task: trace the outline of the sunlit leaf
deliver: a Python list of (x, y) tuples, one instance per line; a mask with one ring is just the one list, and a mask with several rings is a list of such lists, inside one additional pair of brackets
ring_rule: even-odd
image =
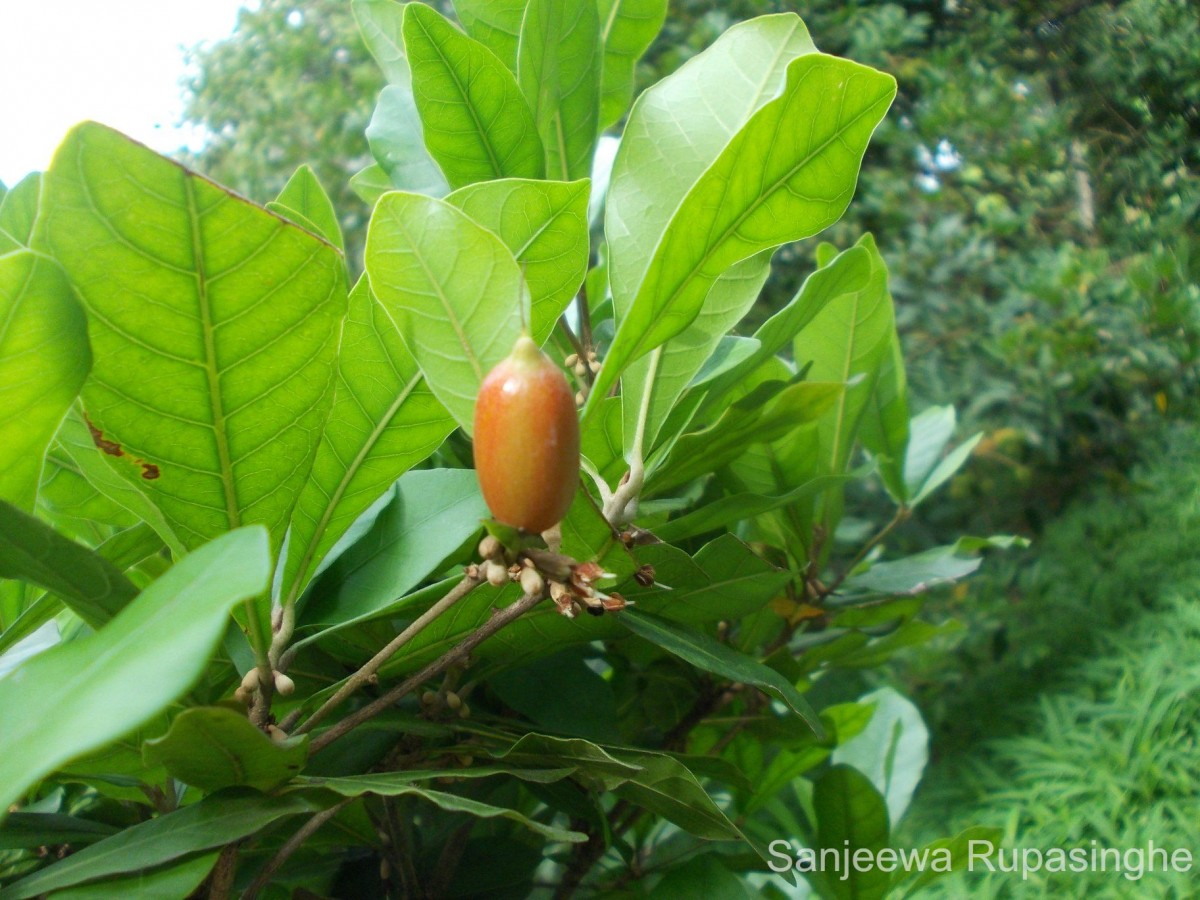
[(604, 130), (617, 122), (628, 108), (632, 96), (637, 62), (650, 46), (663, 26), (668, 8), (668, 0), (599, 0), (600, 36), (603, 48), (599, 129)]

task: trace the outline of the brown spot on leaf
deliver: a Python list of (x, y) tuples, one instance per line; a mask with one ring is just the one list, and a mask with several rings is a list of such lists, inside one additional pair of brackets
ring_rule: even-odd
[(140, 461), (143, 471), (142, 478), (148, 480), (153, 480), (160, 477), (160, 471), (158, 466), (154, 464)]
[(119, 443), (106, 439), (102, 431), (94, 425), (85, 412), (84, 418), (95, 445), (106, 454), (119, 457), (124, 455), (124, 451)]

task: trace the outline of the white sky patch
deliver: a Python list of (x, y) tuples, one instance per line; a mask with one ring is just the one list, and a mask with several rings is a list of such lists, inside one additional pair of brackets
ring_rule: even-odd
[(258, 5), (250, 0), (3, 0), (0, 4), (0, 180), (10, 187), (30, 171), (46, 169), (59, 142), (73, 125), (88, 118), (107, 124), (164, 153), (195, 144), (201, 137), (179, 125), (184, 103), (180, 80), (186, 71), (185, 50), (199, 43), (220, 40), (233, 32), (239, 7)]

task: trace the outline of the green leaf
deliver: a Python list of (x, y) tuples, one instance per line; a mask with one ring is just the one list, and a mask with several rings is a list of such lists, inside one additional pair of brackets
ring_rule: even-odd
[[(848, 765), (833, 765), (815, 783), (813, 801), (817, 819), (818, 852), (824, 849), (836, 850), (839, 854), (849, 851), (851, 858), (856, 850), (869, 850), (873, 858), (889, 843), (889, 823), (887, 809), (881, 796), (865, 775)], [(890, 875), (879, 868), (851, 866), (825, 881), (832, 887), (835, 896), (844, 900), (869, 900), (885, 897), (890, 887)]]
[(656, 463), (647, 481), (647, 490), (660, 493), (720, 467), (743, 454), (748, 445), (778, 440), (815, 421), (838, 402), (845, 390), (840, 383), (804, 381), (780, 389), (778, 384), (764, 386), (729, 408), (716, 423), (700, 431), (685, 435), (676, 442), (665, 460)]
[[(943, 864), (931, 865), (918, 872), (917, 877), (909, 884), (903, 896), (908, 899), (930, 883), (951, 873), (967, 870), (971, 861), (971, 847), (974, 842), (986, 842), (995, 847), (999, 846), (1003, 837), (1002, 829), (985, 826), (974, 826), (964, 830), (954, 837), (940, 839), (929, 843), (919, 851), (921, 858), (936, 861), (945, 854), (949, 856), (949, 872)], [(893, 886), (897, 886), (913, 874), (904, 870), (893, 877)]]
[(842, 295), (824, 307), (797, 336), (793, 346), (794, 357), (799, 365), (809, 364), (808, 378), (819, 381), (835, 381), (847, 384), (847, 389), (819, 425), (820, 456), (826, 472), (833, 474), (844, 472), (881, 367), (891, 350), (894, 331), (893, 305), (887, 287), (887, 269), (869, 233), (857, 243), (868, 252), (871, 262), (871, 272), (867, 285), (860, 291)]
[[(660, 432), (679, 399), (727, 334), (753, 306), (770, 272), (770, 251), (765, 251), (736, 265), (715, 283), (699, 315), (685, 330), (631, 365), (622, 378), (623, 433), (625, 437), (627, 454), (634, 450), (634, 445), (640, 434), (642, 455), (647, 455), (660, 444)], [(676, 435), (666, 433), (661, 439), (670, 440)]]
[(984, 539), (964, 537), (952, 544), (935, 547), (901, 559), (874, 563), (868, 570), (852, 574), (844, 583), (846, 591), (864, 591), (892, 595), (915, 595), (923, 593), (936, 585), (951, 583), (972, 574), (982, 564), (978, 552), (988, 548), (1005, 549), (1015, 546), (1024, 546), (1026, 542), (1021, 538), (1001, 536)]
[(670, 756), (637, 750), (613, 748), (612, 752), (619, 759), (638, 764), (641, 768), (637, 775), (615, 788), (613, 792), (619, 797), (671, 822), (696, 837), (714, 840), (745, 840), (738, 828), (712, 799), (692, 772), (680, 761)]
[(387, 172), (377, 163), (372, 163), (353, 175), (349, 181), (349, 186), (358, 197), (370, 207), (374, 206), (383, 194), (394, 189)]
[(305, 164), (298, 168), (274, 202), (266, 204), (268, 209), (292, 221), (335, 246), (344, 253), (344, 242), (340, 225), (332, 203), (311, 168)]
[(9, 814), (4, 824), (0, 829), (0, 849), (32, 849), (42, 846), (61, 844), (88, 845), (113, 834), (121, 830), (115, 826), (74, 816), (56, 813), (17, 812)]
[(26, 176), (0, 199), (0, 255), (18, 249), (30, 246), (38, 209), (42, 175), (35, 172)]
[(630, 631), (702, 670), (732, 681), (752, 685), (784, 703), (795, 713), (804, 719), (818, 737), (823, 737), (823, 727), (818, 716), (792, 683), (775, 670), (700, 631), (684, 627), (636, 609), (627, 609), (618, 617), (621, 624)]
[(122, 574), (122, 570), (96, 552), (64, 537), (40, 520), (0, 500), (0, 578), (18, 579), (35, 584), (56, 594), (83, 620), (94, 628), (104, 625), (137, 595), (138, 589)]
[(201, 884), (215, 865), (219, 854), (215, 852), (198, 855), (177, 864), (123, 878), (102, 881), (57, 891), (52, 895), (57, 900), (105, 900), (122, 896), (135, 897), (139, 900), (177, 900), (182, 897), (190, 897)]
[(51, 251), (64, 268), (86, 306), (95, 364), (82, 396), (98, 441), (106, 441), (106, 462), (157, 506), (186, 547), (192, 547), (243, 524), (264, 523), (278, 547), (316, 450), (320, 428), (328, 412), (346, 294), (344, 264), (336, 248), (104, 126), (86, 122), (69, 132), (47, 174), (36, 244)]
[(753, 336), (760, 344), (756, 351), (718, 379), (708, 392), (701, 410), (707, 410), (785, 346), (790, 346), (796, 336), (827, 304), (844, 295), (862, 290), (867, 285), (871, 270), (870, 255), (864, 247), (856, 246), (843, 251), (808, 276), (792, 299), (760, 326)]
[(207, 797), (199, 802), (135, 825), (78, 852), (5, 888), (5, 900), (25, 900), (49, 892), (112, 875), (138, 871), (167, 863), (190, 854), (219, 847), (255, 833), (285, 817), (318, 811), (319, 807), (301, 795), (265, 796), (256, 792), (233, 791)]
[(758, 892), (727, 868), (714, 855), (694, 856), (682, 864), (672, 865), (663, 877), (647, 895), (651, 900), (679, 900), (683, 898), (704, 898), (708, 900), (756, 900), (765, 895)]
[[(186, 551), (167, 518), (140, 483), (123, 478), (121, 472), (109, 465), (105, 459), (106, 453), (97, 447), (97, 441), (104, 442), (103, 433), (92, 430), (85, 415), (77, 404), (66, 416), (57, 436), (58, 446), (74, 468), (99, 495), (120, 508), (125, 517), (131, 514), (150, 524), (171, 550), (175, 557), (182, 556)], [(120, 524), (122, 519), (105, 517), (107, 521)], [(103, 505), (92, 503), (88, 507), (94, 512), (97, 505), (103, 510)], [(117, 449), (115, 445), (105, 445), (110, 450)]]
[(576, 0), (529, 0), (523, 17), (518, 52), (518, 83), (533, 112), (534, 120), (545, 151), (545, 172), (564, 181), (587, 177), (591, 171), (593, 152), (598, 131), (601, 66), (600, 24), (596, 3)]
[(512, 253), (523, 273), (531, 295), (531, 334), (540, 345), (547, 340), (558, 319), (579, 289), (587, 272), (589, 247), (587, 210), (589, 181), (564, 182), (503, 179), (467, 186), (447, 196), (446, 201), (460, 209), (476, 222), (496, 234)]
[(489, 48), (462, 33), (432, 8), (420, 3), (410, 3), (405, 10), (403, 32), (412, 74), (413, 93), (424, 129), (425, 143), (453, 189), (475, 182), (505, 177), (540, 178), (544, 173), (543, 150), (534, 119), (513, 75)]
[(469, 36), (487, 46), (511, 71), (516, 72), (520, 29), (526, 6), (527, 0), (454, 0), (453, 5), (456, 15)]
[(473, 471), (458, 469), (432, 469), (410, 471), (397, 481), (395, 499), (381, 512), (372, 529), (335, 561), (318, 582), (301, 618), (302, 626), (336, 625), (370, 617), (409, 593), (481, 529), (480, 520), (488, 515)]
[(548, 840), (575, 843), (586, 841), (588, 837), (581, 833), (541, 823), (513, 809), (497, 806), (455, 794), (420, 787), (406, 781), (371, 775), (359, 777), (325, 778), (320, 781), (321, 787), (347, 797), (356, 797), (368, 794), (391, 797), (412, 796), (425, 800), (448, 812), (463, 813), (480, 818), (504, 818), (515, 822)]
[[(440, 198), (450, 191), (446, 179), (426, 147), (423, 136), (423, 127), (406, 71), (403, 83), (392, 83), (382, 91), (365, 133), (372, 153), (383, 173), (376, 173), (368, 169), (355, 176), (360, 193), (367, 186), (366, 173), (370, 172), (372, 195), (397, 188)], [(379, 184), (379, 174), (387, 181)], [(373, 196), (371, 202), (376, 202), (379, 197)]]
[(617, 123), (628, 107), (633, 93), (637, 61), (649, 48), (663, 26), (668, 8), (668, 0), (599, 0), (600, 36), (603, 47), (601, 87), (601, 102), (598, 129), (602, 131)]
[(617, 278), (617, 247), (613, 247), (613, 294), (621, 321), (594, 389), (603, 397), (630, 362), (682, 331), (696, 318), (712, 285), (732, 265), (760, 251), (819, 232), (839, 218), (851, 198), (865, 144), (894, 97), (895, 81), (889, 76), (844, 60), (808, 53), (790, 62), (784, 92), (753, 114), (687, 192), (669, 220), (632, 294), (628, 266), (622, 279)]
[(850, 480), (847, 476), (824, 476), (813, 480), (793, 490), (773, 496), (744, 493), (729, 495), (655, 528), (654, 533), (661, 540), (671, 543), (711, 531), (728, 528), (734, 523), (813, 497), (830, 486)]
[(22, 509), (33, 510), (46, 450), (88, 373), (92, 360), (85, 316), (61, 269), (52, 261), (27, 249), (0, 255), (0, 497)]
[[(37, 513), (57, 528), (77, 538), (87, 534), (89, 544), (104, 539), (109, 528), (129, 528), (139, 521), (137, 517), (102, 494), (89, 482), (59, 443), (52, 443), (47, 453), (38, 498)], [(62, 428), (66, 429), (74, 415), (69, 412)]]
[[(600, 742), (610, 742), (619, 739), (616, 701), (611, 684), (589, 666), (584, 652), (577, 649), (568, 649), (520, 667), (507, 670), (489, 679), (489, 685), (505, 705), (544, 729), (554, 732)], [(587, 697), (587, 703), (579, 703), (579, 697)]]
[(956, 413), (952, 406), (930, 408), (913, 418), (910, 425), (912, 436), (904, 461), (902, 480), (911, 498), (909, 506), (915, 506), (927, 498), (953, 476), (967, 461), (982, 437), (982, 433), (974, 435), (943, 457), (943, 453), (951, 438), (956, 424)]
[(390, 84), (407, 84), (409, 69), (405, 52), (402, 32), (404, 4), (402, 0), (352, 0), (351, 9), (364, 42)]
[(889, 342), (889, 346), (881, 361), (873, 389), (864, 412), (860, 433), (861, 442), (875, 457), (882, 481), (895, 502), (902, 505), (908, 499), (903, 470), (909, 435), (909, 420), (905, 369), (898, 336), (893, 329)]
[(816, 51), (800, 18), (795, 13), (761, 17), (732, 26), (710, 47), (639, 96), (624, 131), (612, 171), (606, 205), (605, 234), (609, 246), (610, 275), (614, 304), (620, 315), (628, 309), (661, 238), (680, 203), (748, 119), (777, 93), (784, 81), (786, 65), (799, 56)]
[(411, 467), (429, 457), (455, 427), (454, 421), (433, 395), (391, 321), (371, 292), (364, 276), (352, 291), (343, 336), (333, 405), (309, 478), (293, 513), (283, 578), (284, 603), (292, 603), (325, 557), (361, 514)]
[(858, 703), (874, 705), (874, 712), (866, 728), (850, 739), (841, 741), (832, 756), (832, 763), (850, 765), (869, 778), (885, 800), (890, 822), (899, 822), (910, 804), (914, 792), (924, 773), (929, 757), (929, 732), (916, 706), (892, 688), (885, 687), (860, 697)]
[(33, 658), (0, 681), (0, 718), (5, 721), (10, 750), (0, 757), (0, 815), (29, 788), (60, 765), (100, 747), (140, 726), (182, 695), (200, 675), (227, 626), (229, 612), (235, 604), (261, 593), (268, 584), (271, 561), (267, 535), (262, 528), (248, 528), (224, 535), (180, 561), (96, 634), (53, 648)]
[[(384, 196), (377, 205), (368, 230), (365, 258), (371, 289), (398, 328), (400, 336), (421, 369), (434, 394), (469, 435), (472, 431), (475, 398), (485, 374), (510, 352), (521, 330), (521, 274), (510, 250), (495, 235), (446, 202), (410, 193), (396, 192)], [(409, 9), (425, 8), (413, 3)]]
[(491, 751), (491, 757), (508, 765), (533, 768), (544, 767), (568, 767), (579, 770), (585, 781), (599, 782), (608, 790), (620, 783), (637, 775), (642, 768), (640, 764), (620, 759), (595, 743), (579, 738), (563, 738), (528, 732), (508, 747)]
[(224, 707), (196, 707), (184, 711), (175, 718), (167, 734), (145, 743), (143, 753), (148, 766), (162, 766), (177, 780), (207, 792), (242, 785), (266, 791), (286, 782), (302, 770), (307, 757), (307, 735), (277, 744), (243, 714)]
[[(44, 593), (37, 599), (25, 606), (14, 620), (6, 622), (6, 626), (0, 634), (0, 655), (4, 654), (56, 616), (64, 606), (58, 598), (48, 593)], [(21, 585), (12, 582), (9, 586), (0, 584), (0, 597), (4, 597), (4, 589), (9, 589), (14, 597), (24, 604), (25, 598), (20, 590)], [(9, 658), (0, 663), (0, 674), (15, 663)]]

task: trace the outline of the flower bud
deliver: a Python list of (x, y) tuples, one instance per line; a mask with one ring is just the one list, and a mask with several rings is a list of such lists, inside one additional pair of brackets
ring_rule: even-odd
[(525, 594), (536, 597), (543, 593), (545, 586), (544, 580), (540, 573), (534, 568), (523, 568), (519, 576), (519, 582), (521, 587)]
[(509, 576), (508, 569), (503, 565), (490, 560), (484, 567), (485, 575), (489, 583), (494, 586), (499, 587), (509, 582)]
[(274, 687), (276, 692), (280, 695), (286, 697), (294, 693), (295, 689), (295, 683), (290, 677), (283, 673), (278, 671), (274, 673)]
[(490, 560), (498, 558), (503, 554), (504, 548), (500, 541), (494, 536), (489, 534), (482, 539), (478, 546), (478, 553), (481, 560)]
[(252, 693), (259, 687), (259, 675), (257, 667), (251, 667), (245, 674), (241, 682), (241, 689), (248, 693)]

